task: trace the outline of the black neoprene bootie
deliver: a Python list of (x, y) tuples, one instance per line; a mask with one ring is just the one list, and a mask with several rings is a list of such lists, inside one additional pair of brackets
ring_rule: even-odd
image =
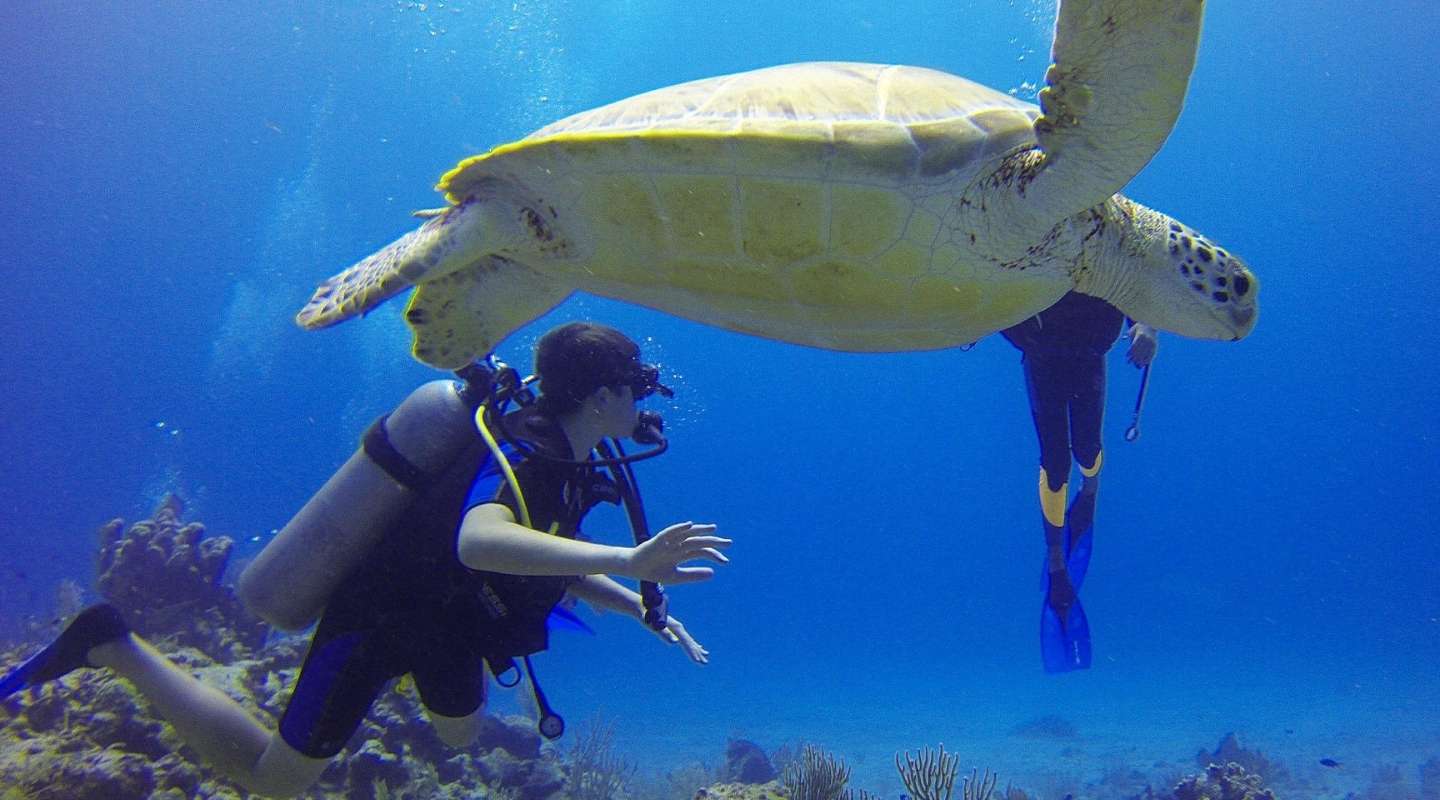
[(67, 626), (52, 644), (0, 679), (0, 699), (19, 690), (58, 678), (78, 668), (91, 666), (85, 657), (93, 647), (125, 637), (130, 632), (118, 610), (108, 604), (101, 603), (85, 609)]

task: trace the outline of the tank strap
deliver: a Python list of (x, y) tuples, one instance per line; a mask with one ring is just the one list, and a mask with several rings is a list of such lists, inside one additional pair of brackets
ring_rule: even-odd
[(398, 451), (389, 440), (384, 424), (390, 415), (386, 414), (377, 419), (367, 430), (362, 441), (362, 446), (367, 456), (400, 484), (416, 492), (423, 492), (433, 484), (435, 478), (427, 474)]

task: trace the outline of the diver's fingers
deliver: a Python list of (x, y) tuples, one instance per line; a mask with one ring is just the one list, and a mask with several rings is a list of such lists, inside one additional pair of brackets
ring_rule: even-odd
[(714, 574), (714, 569), (710, 567), (676, 567), (670, 579), (665, 583), (674, 584), (680, 584), (696, 582), (711, 579)]
[(710, 547), (704, 547), (686, 551), (680, 561), (687, 561), (699, 558), (707, 558), (721, 564), (729, 563), (729, 558), (715, 549)]
[(680, 642), (687, 654), (695, 663), (702, 664), (708, 663), (709, 652), (684, 630), (683, 626), (676, 623), (676, 629), (680, 637)]
[(695, 547), (716, 546), (728, 546), (729, 540), (714, 536), (715, 526), (707, 524), (702, 525), (686, 522), (669, 526), (651, 539), (652, 546), (663, 551), (671, 551)]
[(717, 524), (709, 523), (703, 523), (687, 522), (682, 524), (687, 526), (688, 532), (693, 535), (706, 535), (713, 534), (718, 528)]
[(718, 526), (708, 523), (696, 523), (692, 521), (684, 521), (667, 526), (656, 536), (661, 537), (692, 535), (707, 535), (715, 532)]

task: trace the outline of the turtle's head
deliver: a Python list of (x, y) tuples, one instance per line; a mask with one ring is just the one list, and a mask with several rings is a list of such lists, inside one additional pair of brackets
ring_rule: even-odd
[(1080, 278), (1079, 290), (1107, 299), (1136, 321), (1185, 336), (1202, 339), (1239, 340), (1251, 332), (1257, 319), (1259, 281), (1239, 258), (1175, 219), (1118, 196), (1106, 204), (1103, 227), (1107, 229), (1088, 260), (1094, 268)]
[(1162, 258), (1167, 273), (1164, 289), (1157, 288), (1166, 306), (1164, 314), (1170, 318), (1175, 332), (1198, 338), (1236, 340), (1243, 338), (1253, 329), (1257, 317), (1259, 281), (1240, 259), (1189, 227), (1167, 217)]

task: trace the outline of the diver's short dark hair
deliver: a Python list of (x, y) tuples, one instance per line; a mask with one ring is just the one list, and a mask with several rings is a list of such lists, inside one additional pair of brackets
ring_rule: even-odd
[(537, 344), (535, 352), (535, 372), (539, 378), (541, 411), (549, 416), (561, 415), (574, 410), (588, 396), (602, 386), (616, 387), (626, 385), (631, 381), (639, 366), (640, 348), (634, 341), (616, 329), (593, 322), (572, 322), (553, 329), (545, 334)]

